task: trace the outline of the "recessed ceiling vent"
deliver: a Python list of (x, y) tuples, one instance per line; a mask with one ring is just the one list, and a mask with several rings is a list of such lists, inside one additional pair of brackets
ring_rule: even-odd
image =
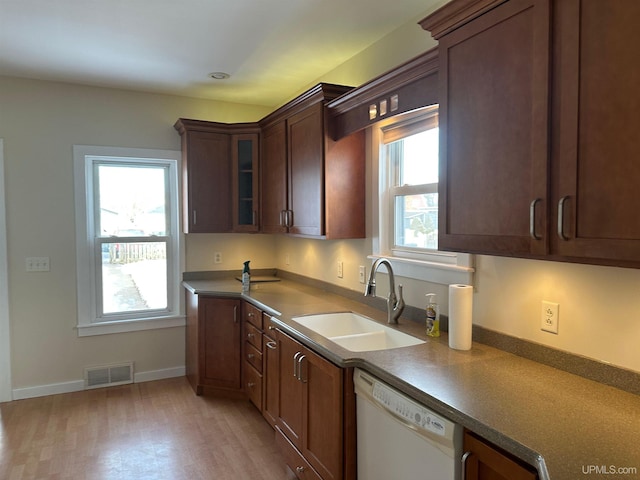
[(133, 383), (133, 362), (120, 364), (91, 367), (84, 368), (85, 389), (89, 389), (127, 384)]

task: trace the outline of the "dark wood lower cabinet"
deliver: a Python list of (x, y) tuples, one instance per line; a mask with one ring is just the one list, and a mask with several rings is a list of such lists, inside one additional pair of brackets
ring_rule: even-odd
[(288, 464), (300, 479), (317, 478), (308, 470), (309, 466), (323, 480), (343, 480), (346, 453), (344, 431), (343, 375), (345, 371), (329, 362), (279, 330), (276, 330), (276, 345), (279, 363), (279, 413), (276, 423), (278, 440), (288, 461), (292, 461), (299, 456), (305, 461), (295, 465)]
[(241, 300), (196, 295), (186, 290), (187, 323), (186, 328), (186, 374), (196, 394), (200, 395), (208, 391), (235, 396), (242, 396), (241, 383)]
[(463, 450), (466, 456), (465, 465), (466, 466), (464, 480), (537, 480), (538, 476), (535, 470), (530, 466), (525, 464), (507, 453), (500, 450), (472, 433), (465, 431)]

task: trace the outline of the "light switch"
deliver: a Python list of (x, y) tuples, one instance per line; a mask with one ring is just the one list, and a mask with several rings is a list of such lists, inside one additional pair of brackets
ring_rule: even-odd
[(50, 257), (26, 257), (26, 272), (46, 272), (50, 271)]

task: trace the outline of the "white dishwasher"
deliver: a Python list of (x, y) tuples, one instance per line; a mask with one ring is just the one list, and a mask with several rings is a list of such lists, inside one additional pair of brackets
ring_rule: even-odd
[(357, 463), (359, 480), (453, 480), (459, 478), (460, 462), (462, 446), (462, 427), (438, 415), (370, 374), (355, 368), (354, 375), (357, 409)]

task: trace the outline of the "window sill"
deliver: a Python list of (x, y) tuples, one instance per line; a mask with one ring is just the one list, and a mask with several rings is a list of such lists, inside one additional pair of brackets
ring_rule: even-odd
[(396, 276), (420, 280), (443, 285), (458, 284), (473, 285), (473, 276), (475, 269), (471, 266), (440, 263), (409, 258), (380, 255), (368, 255), (369, 259), (387, 258), (391, 263)]
[(185, 326), (186, 321), (184, 316), (175, 316), (173, 317), (166, 317), (119, 321), (103, 322), (87, 324), (81, 324), (77, 325), (78, 335), (80, 337), (139, 331), (157, 329), (177, 327)]

